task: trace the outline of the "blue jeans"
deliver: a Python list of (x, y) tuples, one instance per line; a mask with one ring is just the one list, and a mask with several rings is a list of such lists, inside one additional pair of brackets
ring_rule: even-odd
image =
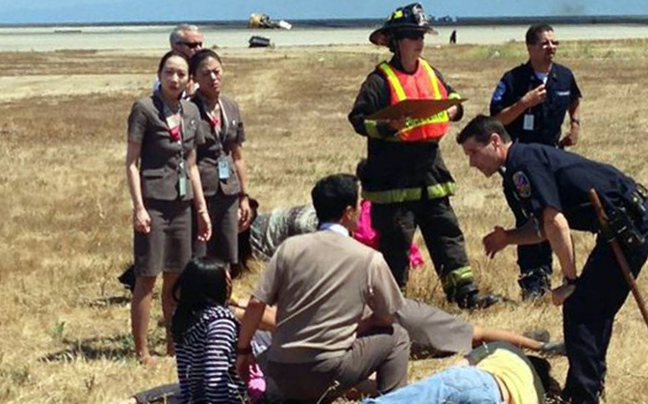
[(474, 403), (485, 404), (501, 404), (502, 402), (500, 390), (494, 378), (487, 372), (471, 366), (454, 366), (423, 380), (396, 390), (386, 395), (371, 399), (364, 400), (361, 404), (470, 404)]

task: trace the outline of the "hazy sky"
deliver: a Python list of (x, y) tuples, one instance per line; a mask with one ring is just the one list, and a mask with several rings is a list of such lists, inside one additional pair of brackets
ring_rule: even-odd
[[(394, 9), (409, 1), (377, 0), (198, 0), (193, 1), (183, 0), (0, 0), (0, 23), (105, 22), (218, 20), (247, 20), (251, 12), (264, 12), (274, 19), (365, 18), (384, 18)], [(562, 15), (648, 15), (648, 0), (463, 0), (427, 1), (420, 1), (427, 13), (437, 16), (539, 16)]]

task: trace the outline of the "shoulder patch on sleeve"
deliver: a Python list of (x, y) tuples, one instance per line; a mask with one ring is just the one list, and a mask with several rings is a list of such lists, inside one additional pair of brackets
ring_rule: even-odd
[(521, 171), (517, 171), (519, 172), (514, 173), (512, 177), (513, 182), (518, 193), (521, 198), (527, 198), (531, 196), (531, 185), (529, 180), (525, 173)]
[(500, 81), (497, 85), (497, 86), (492, 96), (492, 102), (500, 102), (506, 90), (506, 84), (502, 81)]

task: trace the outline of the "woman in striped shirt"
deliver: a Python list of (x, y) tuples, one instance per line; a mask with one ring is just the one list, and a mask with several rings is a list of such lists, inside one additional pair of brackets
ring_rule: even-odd
[(195, 258), (189, 262), (174, 286), (173, 295), (178, 303), (172, 322), (172, 333), (175, 344), (182, 403), (235, 403), (239, 404), (247, 402), (246, 387), (237, 374), (235, 368), (236, 352), (239, 324), (227, 305), (231, 290), (231, 281), (228, 264), (213, 258)]

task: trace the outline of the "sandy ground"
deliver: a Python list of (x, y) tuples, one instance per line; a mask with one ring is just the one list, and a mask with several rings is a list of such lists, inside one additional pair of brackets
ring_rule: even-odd
[[(138, 27), (80, 27), (81, 32), (55, 33), (55, 28), (8, 28), (0, 29), (0, 51), (47, 51), (67, 49), (148, 49), (166, 46), (172, 26)], [(274, 30), (226, 29), (228, 30), (205, 29), (205, 45), (210, 46), (216, 45), (222, 48), (247, 48), (250, 36), (255, 35), (267, 36), (277, 47), (339, 44), (344, 45), (367, 44), (372, 28), (346, 28), (340, 29), (324, 28), (312, 29), (297, 28), (290, 31)], [(458, 44), (494, 44), (507, 42), (512, 40), (523, 41), (527, 26), (461, 26), (436, 28), (440, 35), (428, 37), (428, 44), (446, 44), (453, 29), (457, 31)], [(607, 24), (605, 25), (563, 25), (554, 27), (562, 40), (609, 39), (648, 38), (648, 25), (629, 25)]]
[[(154, 70), (149, 74), (72, 74), (68, 75), (56, 74), (29, 74), (18, 76), (0, 76), (0, 101), (11, 101), (38, 96), (61, 96), (84, 95), (99, 93), (106, 95), (124, 92), (137, 92), (152, 87), (154, 80)], [(254, 49), (242, 48), (223, 49), (218, 52), (225, 58), (250, 59), (279, 59), (298, 54), (309, 53), (321, 54), (325, 57), (326, 52), (371, 53), (381, 53), (385, 51), (371, 45), (354, 46), (350, 45), (328, 45), (326, 46), (292, 46), (281, 48)], [(126, 58), (134, 56), (140, 57), (144, 56), (157, 58), (165, 52), (167, 48), (152, 48), (148, 49), (98, 50), (94, 57), (101, 58)]]
[(106, 95), (139, 89), (145, 82), (153, 83), (152, 75), (143, 75), (41, 75), (17, 77), (0, 77), (0, 101), (10, 101), (37, 96), (46, 96), (86, 95), (96, 93)]
[[(279, 30), (243, 30), (205, 31), (205, 45), (219, 47), (219, 52), (225, 57), (244, 58), (282, 58), (294, 53), (346, 52), (351, 53), (383, 53), (383, 49), (369, 44), (367, 38), (372, 29), (361, 28), (357, 29), (314, 29), (285, 31)], [(172, 27), (159, 26), (155, 27), (82, 27), (79, 33), (53, 34), (53, 28), (34, 28), (0, 29), (0, 51), (40, 51), (97, 49), (97, 56), (117, 57), (144, 56), (157, 57), (166, 51), (167, 34)], [(35, 96), (74, 95), (83, 95), (95, 93), (110, 94), (121, 92), (136, 91), (148, 88), (153, 81), (153, 74), (128, 74), (38, 75), (28, 74), (12, 77), (0, 77), (0, 100), (6, 101)], [(426, 46), (435, 47), (444, 45), (453, 29), (457, 29), (459, 43), (497, 44), (522, 39), (527, 26), (491, 27), (443, 27), (438, 29), (439, 35), (427, 37)], [(648, 38), (648, 26), (632, 25), (587, 25), (575, 26), (565, 25), (556, 28), (561, 40), (639, 38)], [(271, 37), (274, 44), (274, 48), (256, 49), (246, 48), (249, 35), (259, 34)]]

